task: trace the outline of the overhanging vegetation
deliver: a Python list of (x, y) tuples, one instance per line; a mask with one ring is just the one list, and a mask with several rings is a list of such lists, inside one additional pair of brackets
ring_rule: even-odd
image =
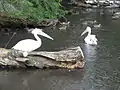
[(25, 19), (27, 20), (38, 21), (45, 19), (55, 19), (57, 18), (65, 15), (65, 11), (62, 8), (61, 3), (60, 5), (61, 0), (1, 0), (0, 3), (0, 12), (2, 13), (6, 13), (11, 16), (13, 17)]

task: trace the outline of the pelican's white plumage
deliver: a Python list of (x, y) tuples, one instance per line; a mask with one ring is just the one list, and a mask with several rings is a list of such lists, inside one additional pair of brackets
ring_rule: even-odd
[(41, 46), (42, 42), (40, 38), (39, 39), (38, 35), (41, 35), (50, 39), (52, 40), (54, 39), (42, 31), (42, 29), (34, 28), (36, 29), (33, 29), (31, 33), (33, 34), (36, 40), (31, 39), (27, 39), (19, 41), (16, 45), (12, 47), (13, 49), (18, 50), (25, 52), (24, 54), (23, 52), (23, 56), (26, 57), (28, 52), (29, 52), (33, 51), (37, 49)]
[(88, 26), (85, 30), (81, 35), (81, 36), (88, 32), (88, 34), (85, 38), (84, 40), (86, 44), (97, 45), (97, 41), (98, 41), (96, 37), (96, 35), (91, 35), (91, 27)]

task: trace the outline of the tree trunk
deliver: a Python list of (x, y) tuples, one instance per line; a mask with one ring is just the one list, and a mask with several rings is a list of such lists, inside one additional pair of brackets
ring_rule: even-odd
[(85, 63), (84, 58), (83, 52), (82, 51), (80, 47), (72, 47), (74, 48), (69, 48), (64, 50), (51, 52), (44, 51), (36, 52), (37, 51), (29, 53), (27, 57), (26, 58), (22, 56), (22, 52), (21, 51), (11, 50), (6, 49), (2, 48), (0, 48), (0, 66), (15, 67), (22, 68), (20, 67), (25, 68), (34, 67), (43, 69), (44, 68), (83, 68)]

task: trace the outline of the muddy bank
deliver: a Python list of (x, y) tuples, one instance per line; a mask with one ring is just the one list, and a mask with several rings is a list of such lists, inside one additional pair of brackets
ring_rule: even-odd
[(2, 13), (1, 11), (0, 16), (0, 27), (2, 28), (6, 27), (10, 28), (14, 27), (15, 28), (19, 28), (32, 27), (43, 27), (52, 26), (56, 25), (59, 21), (58, 19), (47, 19), (39, 21), (40, 22), (27, 20), (23, 18), (10, 17), (12, 16), (7, 15), (7, 13)]

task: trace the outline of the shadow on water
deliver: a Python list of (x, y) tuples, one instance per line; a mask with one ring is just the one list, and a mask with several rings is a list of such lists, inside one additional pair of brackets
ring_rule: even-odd
[[(106, 9), (87, 9), (86, 11), (82, 11), (79, 15), (73, 15), (68, 17), (68, 18), (71, 22), (70, 27), (69, 26), (67, 30), (60, 31), (57, 27), (54, 29), (50, 28), (46, 28), (45, 32), (47, 33), (54, 38), (54, 41), (49, 40), (41, 36), (43, 43), (42, 47), (37, 50), (60, 50), (69, 47), (77, 46), (81, 46), (82, 49), (84, 53), (86, 62), (85, 68), (80, 70), (66, 70), (62, 69), (54, 70), (34, 70), (36, 71), (30, 70), (4, 71), (0, 71), (0, 90), (120, 90), (120, 45), (120, 40), (119, 42), (120, 34), (119, 36), (120, 30), (120, 24), (119, 26), (120, 21), (119, 19), (113, 20), (112, 19), (112, 12), (116, 10), (112, 9), (110, 10)], [(86, 45), (83, 40), (85, 36), (81, 37), (80, 34), (83, 32), (87, 25), (91, 26), (92, 28), (92, 33), (97, 35), (98, 40), (98, 44), (99, 45), (95, 46)], [(33, 35), (29, 34), (25, 31), (21, 31), (17, 30), (17, 36), (16, 34), (9, 44), (7, 48), (11, 48), (15, 43), (22, 39), (27, 38), (34, 38)], [(0, 45), (2, 47), (4, 47), (7, 42), (12, 35), (13, 31), (8, 35), (1, 32), (0, 35), (1, 40)], [(101, 24), (101, 27), (95, 27), (95, 25), (99, 25), (97, 24)]]

